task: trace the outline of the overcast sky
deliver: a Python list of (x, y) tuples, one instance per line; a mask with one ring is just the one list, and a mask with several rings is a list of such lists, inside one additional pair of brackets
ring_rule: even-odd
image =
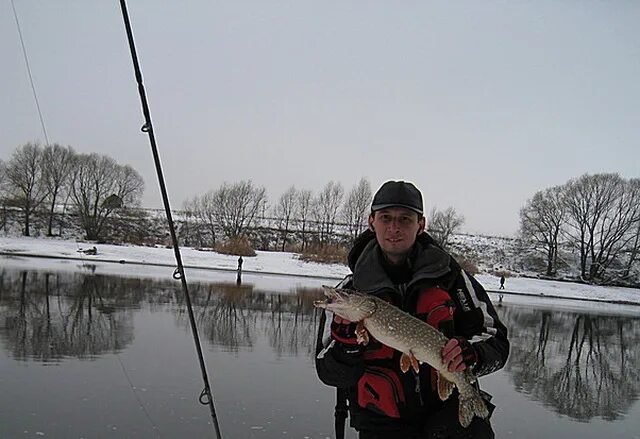
[[(535, 192), (586, 173), (618, 172), (625, 178), (640, 176), (640, 1), (316, 1), (129, 0), (129, 10), (172, 206), (179, 209), (185, 200), (227, 182), (251, 179), (256, 185), (265, 186), (272, 202), (291, 185), (317, 192), (330, 180), (340, 181), (347, 191), (362, 177), (367, 177), (375, 190), (387, 179), (412, 180), (423, 192), (427, 210), (452, 206), (466, 217), (465, 232), (511, 235), (518, 230), (518, 211)], [(143, 204), (148, 207), (162, 207), (147, 136), (139, 131), (143, 120), (118, 0), (14, 0), (50, 142), (72, 145), (78, 152), (104, 152), (123, 164), (130, 164), (142, 174), (147, 184)], [(15, 147), (26, 142), (44, 140), (21, 49), (10, 0), (0, 1), (0, 159), (7, 160)]]

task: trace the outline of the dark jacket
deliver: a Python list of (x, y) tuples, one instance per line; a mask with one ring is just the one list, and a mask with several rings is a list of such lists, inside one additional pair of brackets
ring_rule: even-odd
[[(475, 375), (480, 376), (493, 372), (504, 366), (509, 350), (506, 327), (501, 323), (483, 287), (470, 275), (464, 271), (450, 255), (440, 248), (428, 234), (421, 233), (403, 271), (395, 272), (386, 262), (373, 233), (367, 230), (356, 241), (348, 259), (352, 273), (341, 282), (340, 286), (382, 297), (409, 313), (425, 319), (416, 305), (433, 291), (447, 291), (453, 305), (453, 334), (470, 340), (477, 354), (477, 361), (473, 368)], [(423, 427), (429, 416), (442, 408), (443, 404), (431, 387), (431, 368), (425, 364), (421, 365), (419, 373), (401, 373), (399, 366), (400, 353), (373, 340), (365, 348), (349, 346), (333, 341), (330, 333), (331, 313), (324, 313), (320, 323), (316, 349), (316, 368), (319, 378), (327, 385), (347, 389), (352, 426), (358, 430), (392, 430), (414, 425), (419, 430)]]

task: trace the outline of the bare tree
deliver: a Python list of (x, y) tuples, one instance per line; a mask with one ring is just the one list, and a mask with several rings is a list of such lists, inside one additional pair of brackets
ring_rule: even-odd
[(637, 221), (635, 227), (631, 229), (631, 239), (626, 250), (628, 255), (627, 263), (623, 272), (622, 277), (627, 278), (630, 276), (632, 267), (633, 267), (638, 259), (640, 252), (640, 221)]
[(297, 206), (296, 211), (299, 222), (301, 228), (302, 240), (302, 251), (306, 250), (307, 242), (307, 226), (310, 216), (312, 210), (313, 202), (313, 194), (311, 190), (302, 189), (298, 191), (297, 202)]
[(197, 239), (199, 241), (203, 241), (199, 235), (198, 230), (199, 229), (198, 225), (202, 225), (209, 236), (211, 247), (215, 247), (218, 227), (214, 212), (215, 210), (213, 200), (213, 192), (211, 191), (201, 196), (195, 196), (193, 200), (185, 202), (185, 211), (190, 213), (186, 215), (193, 215), (197, 225), (195, 226)]
[(278, 222), (279, 229), (282, 231), (282, 242), (281, 251), (285, 251), (286, 244), (289, 232), (290, 223), (294, 216), (296, 207), (296, 201), (298, 194), (295, 186), (291, 186), (286, 192), (281, 195), (274, 209), (274, 215)]
[(144, 181), (138, 172), (131, 165), (119, 165), (117, 171), (117, 178), (115, 182), (116, 190), (114, 193), (118, 198), (122, 200), (122, 207), (138, 207), (140, 204), (142, 194), (144, 190)]
[(333, 232), (335, 226), (336, 218), (344, 196), (344, 190), (340, 182), (331, 181), (326, 184), (322, 191), (318, 196), (316, 208), (317, 208), (316, 217), (319, 221), (320, 225), (320, 241), (324, 243), (327, 241)]
[(5, 186), (4, 188), (6, 177), (6, 166), (2, 159), (0, 159), (0, 194), (1, 196), (4, 192)]
[(559, 237), (566, 220), (566, 209), (564, 201), (564, 189), (560, 185), (536, 193), (520, 211), (520, 231), (523, 239), (533, 245), (535, 249), (545, 253), (547, 265), (546, 274), (551, 275), (555, 273), (557, 264)]
[(185, 239), (187, 240), (192, 239), (196, 242), (198, 246), (203, 246), (208, 245), (215, 248), (216, 242), (216, 236), (217, 227), (210, 201), (212, 194), (208, 193), (201, 196), (196, 196), (191, 200), (184, 201), (184, 209), (186, 218), (185, 222), (187, 225), (191, 216), (194, 220), (193, 228), (189, 226), (189, 230)]
[(45, 164), (43, 175), (45, 184), (47, 188), (49, 203), (49, 214), (47, 234), (52, 237), (52, 231), (53, 221), (56, 204), (60, 196), (65, 194), (68, 190), (72, 179), (72, 173), (76, 155), (74, 151), (70, 146), (64, 147), (58, 144), (46, 146), (43, 151), (43, 160)]
[[(599, 195), (595, 188), (600, 185), (588, 175), (584, 175), (579, 179), (569, 181), (566, 186), (567, 196), (565, 200), (568, 211), (569, 226), (567, 234), (572, 244), (579, 247), (581, 276), (587, 279), (587, 262), (589, 250), (588, 238), (590, 225), (597, 222), (602, 215), (604, 210), (601, 199), (604, 198), (603, 194)], [(594, 228), (595, 224), (591, 227)]]
[(103, 155), (92, 154), (78, 156), (71, 186), (71, 198), (87, 239), (96, 240), (102, 239), (106, 221), (115, 210), (122, 207), (130, 207), (139, 205), (144, 188), (144, 182), (141, 176), (130, 166), (121, 166), (113, 159)]
[(579, 249), (581, 274), (584, 279), (592, 281), (603, 279), (605, 273), (613, 261), (617, 259), (623, 250), (633, 240), (635, 227), (640, 218), (640, 194), (637, 184), (624, 180), (617, 174), (600, 174), (590, 175), (586, 174), (567, 183), (565, 202), (568, 210), (568, 235)]
[(0, 228), (6, 232), (7, 218), (6, 207), (4, 197), (7, 191), (6, 184), (6, 166), (4, 162), (0, 159), (0, 202), (2, 205), (2, 210), (0, 213)]
[(372, 197), (372, 190), (369, 181), (363, 177), (351, 190), (347, 196), (341, 213), (343, 221), (347, 224), (349, 232), (354, 240), (366, 226), (368, 214), (370, 208)]
[(248, 180), (232, 184), (224, 183), (222, 187), (212, 193), (213, 212), (218, 224), (227, 238), (233, 238), (245, 234), (247, 228), (251, 226), (260, 209), (266, 201), (266, 191), (264, 187), (254, 187), (252, 181)]
[(430, 213), (430, 219), (428, 222), (428, 229), (433, 238), (442, 246), (446, 248), (449, 242), (450, 236), (458, 231), (465, 221), (464, 216), (458, 213), (452, 206), (442, 211), (438, 211), (435, 206)]
[[(640, 208), (635, 210), (635, 218), (630, 218), (631, 225), (627, 231), (627, 235), (624, 240), (625, 244), (623, 249), (627, 254), (627, 263), (622, 274), (622, 278), (628, 278), (632, 268), (638, 259), (640, 251)], [(637, 207), (640, 202), (640, 178), (634, 178), (626, 181), (626, 191), (627, 195), (630, 199), (629, 203)]]
[(25, 219), (23, 232), (25, 236), (30, 236), (30, 220), (31, 216), (44, 200), (48, 194), (46, 185), (43, 176), (43, 151), (39, 144), (28, 143), (17, 148), (6, 166), (6, 177), (8, 181), (8, 191), (10, 200), (23, 210)]

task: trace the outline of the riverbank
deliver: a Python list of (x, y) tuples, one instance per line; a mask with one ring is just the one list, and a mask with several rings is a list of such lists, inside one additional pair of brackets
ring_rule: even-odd
[[(118, 265), (117, 271), (133, 271), (141, 275), (165, 272), (165, 268), (176, 268), (175, 257), (173, 248), (124, 245), (95, 244), (48, 238), (0, 237), (0, 266), (10, 263), (15, 266), (24, 263), (16, 258), (32, 258), (26, 263), (32, 270), (47, 264), (46, 260), (53, 260), (73, 262), (85, 265), (100, 262)], [(574, 299), (608, 303), (640, 305), (640, 289), (617, 287), (608, 287), (517, 277), (508, 278), (503, 291), (498, 290), (500, 281), (496, 276), (480, 273), (476, 277), (488, 291), (498, 294), (502, 292), (516, 296), (532, 296), (553, 299)], [(305, 277), (319, 282), (334, 283), (349, 273), (348, 266), (341, 264), (324, 264), (301, 261), (297, 254), (285, 252), (264, 252), (258, 251), (256, 257), (244, 257), (242, 267), (243, 273), (252, 275)], [(235, 256), (225, 255), (211, 251), (203, 251), (188, 247), (181, 247), (181, 255), (189, 279), (207, 280), (207, 272), (236, 272), (239, 259)], [(152, 266), (161, 270), (151, 270)], [(142, 270), (141, 266), (150, 267)]]

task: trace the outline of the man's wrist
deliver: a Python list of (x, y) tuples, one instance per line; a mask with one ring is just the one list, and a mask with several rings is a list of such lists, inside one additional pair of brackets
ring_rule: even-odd
[(466, 366), (472, 370), (476, 365), (478, 361), (478, 354), (474, 346), (467, 339), (457, 336), (459, 337), (455, 337), (458, 341), (458, 345), (460, 346), (462, 359)]

